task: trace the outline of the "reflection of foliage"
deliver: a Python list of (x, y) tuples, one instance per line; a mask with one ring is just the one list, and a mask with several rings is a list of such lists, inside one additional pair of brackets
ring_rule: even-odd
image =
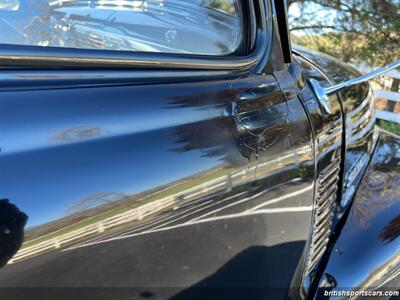
[[(241, 164), (243, 159), (238, 152), (233, 151), (236, 147), (234, 138), (237, 134), (236, 124), (232, 118), (227, 117), (215, 118), (194, 123), (181, 127), (174, 132), (173, 137), (175, 147), (170, 150), (181, 153), (196, 150), (201, 151), (205, 157), (213, 157), (227, 163), (227, 165), (234, 165)], [(220, 87), (208, 86), (208, 91), (194, 96), (186, 93), (180, 96), (176, 96), (170, 99), (170, 103), (165, 107), (169, 109), (183, 108), (187, 108), (206, 111), (219, 110), (229, 111), (232, 104), (228, 101), (232, 96), (225, 88), (221, 91)]]
[[(352, 209), (354, 214), (352, 220), (356, 225), (367, 227), (374, 213), (390, 206), (398, 197), (399, 191), (393, 190), (393, 182), (399, 174), (386, 174), (382, 172), (375, 172), (364, 179), (362, 187), (358, 190), (357, 195), (356, 202)], [(379, 198), (379, 201), (370, 201), (375, 198), (375, 199)]]
[(385, 137), (377, 149), (374, 156), (373, 161), (368, 170), (358, 190), (357, 195), (352, 210), (351, 222), (356, 226), (368, 226), (372, 216), (399, 201), (400, 189), (400, 142), (389, 137)]
[(92, 194), (85, 196), (81, 198), (75, 203), (71, 206), (67, 213), (67, 215), (69, 215), (73, 213), (79, 212), (102, 205), (120, 200), (127, 196), (124, 196), (126, 195), (119, 193), (104, 192), (100, 193)]
[(236, 8), (234, 3), (237, 2), (234, 0), (202, 0), (201, 3), (202, 6), (207, 7), (214, 9), (219, 10), (226, 13), (231, 14), (229, 15), (235, 16), (236, 14)]
[(201, 151), (205, 157), (213, 157), (218, 159), (228, 165), (239, 165), (244, 162), (238, 152), (234, 151), (236, 147), (235, 146), (232, 137), (235, 133), (235, 125), (233, 121), (229, 119), (218, 119), (216, 120), (210, 120), (205, 122), (201, 122), (188, 125), (181, 129), (176, 130), (174, 133), (174, 142), (178, 146), (171, 150), (181, 153), (196, 150)]
[(385, 130), (386, 130), (400, 136), (400, 124), (383, 120), (378, 120), (378, 125)]
[[(89, 195), (82, 198), (66, 212), (66, 217), (36, 227), (30, 228), (25, 232), (25, 240), (23, 248), (31, 246), (41, 242), (46, 241), (61, 235), (66, 234), (84, 227), (117, 215), (163, 198), (190, 190), (203, 184), (226, 175), (232, 171), (232, 169), (226, 168), (216, 168), (198, 174), (169, 184), (165, 186), (159, 186), (153, 189), (138, 194), (125, 196), (119, 193), (106, 192)], [(95, 207), (88, 207), (87, 203)], [(241, 188), (247, 189), (242, 186)]]
[[(259, 152), (267, 150), (289, 131), (288, 118), (289, 120), (289, 106), (285, 99), (277, 96), (271, 93), (271, 97), (260, 96), (256, 101), (235, 101), (234, 109), (228, 100), (233, 97), (226, 91), (216, 93), (211, 86), (209, 92), (194, 96), (189, 95), (174, 97), (166, 108), (194, 108), (197, 110), (210, 110), (215, 109), (222, 110), (227, 113), (227, 116), (206, 120), (188, 125), (179, 129), (174, 132), (174, 144), (179, 145), (171, 150), (181, 152), (186, 152), (194, 150), (199, 150), (203, 153), (205, 157), (213, 157), (225, 162), (229, 165), (243, 164), (243, 158), (246, 158), (246, 162)], [(278, 103), (271, 104), (271, 100)]]

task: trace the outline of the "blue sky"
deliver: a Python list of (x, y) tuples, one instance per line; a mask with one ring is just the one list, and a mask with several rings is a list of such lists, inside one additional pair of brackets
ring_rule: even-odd
[[(324, 8), (323, 10), (321, 6), (312, 3), (306, 3), (305, 10), (309, 13), (314, 15), (312, 23), (314, 24), (319, 22), (325, 25), (330, 25), (328, 26), (334, 25), (337, 14), (335, 10), (331, 9), (329, 10)], [(290, 6), (289, 11), (289, 23), (291, 24), (295, 18), (301, 17), (301, 4), (295, 3)], [(299, 31), (295, 31), (295, 35), (302, 35), (309, 34), (309, 31), (297, 30)], [(329, 31), (329, 29), (325, 29), (324, 31)], [(302, 25), (307, 25), (306, 23)]]

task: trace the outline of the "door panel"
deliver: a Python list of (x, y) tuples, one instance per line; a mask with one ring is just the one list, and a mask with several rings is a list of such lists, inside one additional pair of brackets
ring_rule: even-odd
[[(45, 78), (32, 89), (27, 82), (0, 92), (0, 129), (2, 133), (0, 163), (0, 196), (9, 200), (28, 216), (23, 246), (7, 266), (0, 270), (0, 287), (41, 287), (48, 292), (50, 287), (63, 287), (54, 291), (58, 297), (83, 293), (94, 298), (143, 299), (218, 299), (219, 295), (230, 293), (230, 299), (259, 299), (286, 296), (290, 285), (299, 288), (301, 276), (293, 280), (295, 272), (302, 273), (305, 250), (309, 239), (314, 193), (314, 153), (310, 125), (297, 94), (282, 91), (275, 77), (265, 75), (245, 79), (202, 81), (156, 84), (129, 84), (113, 80), (113, 87), (86, 78), (78, 85), (49, 86)], [(7, 289), (8, 294), (19, 290)]]

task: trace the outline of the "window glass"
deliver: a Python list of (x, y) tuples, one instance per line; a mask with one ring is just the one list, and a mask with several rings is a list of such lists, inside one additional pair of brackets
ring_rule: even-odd
[(94, 49), (174, 53), (202, 54), (211, 55), (225, 55), (233, 53), (240, 46), (242, 39), (242, 24), (239, 12), (238, 0), (0, 0), (0, 44), (9, 44)]

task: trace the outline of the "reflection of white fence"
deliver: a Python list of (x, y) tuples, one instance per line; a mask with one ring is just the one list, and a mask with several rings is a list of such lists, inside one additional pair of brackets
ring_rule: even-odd
[[(229, 192), (232, 188), (257, 179), (265, 178), (276, 171), (291, 165), (293, 166), (300, 161), (309, 161), (314, 158), (310, 155), (311, 151), (308, 146), (291, 149), (267, 161), (259, 163), (250, 167), (246, 167), (235, 172), (232, 172), (214, 179), (209, 180), (203, 183), (174, 194), (140, 206), (90, 224), (64, 234), (60, 234), (57, 236), (21, 249), (16, 254), (9, 263), (15, 262), (44, 252), (53, 249), (58, 249), (63, 245), (92, 235), (102, 233), (107, 230), (116, 226), (136, 220), (140, 220), (147, 216), (154, 214), (174, 205), (184, 204), (188, 201), (194, 199), (214, 195), (221, 192)], [(44, 235), (35, 239), (45, 238)], [(54, 231), (51, 235), (57, 234)]]
[(151, 215), (173, 205), (183, 201), (202, 196), (215, 192), (225, 190), (229, 191), (234, 186), (243, 183), (243, 177), (246, 181), (249, 168), (244, 170), (214, 179), (208, 181), (197, 186), (152, 202), (113, 216), (109, 217), (97, 222), (58, 236), (31, 246), (22, 248), (8, 263), (12, 263), (35, 255), (51, 249), (58, 249), (64, 244), (75, 241), (87, 236), (104, 232), (106, 230), (119, 225), (136, 220), (140, 220), (147, 216)]
[[(376, 89), (374, 92), (376, 97), (382, 99), (389, 101), (400, 102), (400, 93), (396, 92), (389, 91), (381, 89)], [(384, 110), (377, 110), (377, 118), (388, 121), (395, 122), (400, 124), (400, 115), (396, 113)], [(392, 70), (385, 75), (385, 77), (378, 79), (377, 82), (381, 84), (385, 88), (390, 88), (390, 84), (387, 83), (391, 81), (387, 79), (400, 79), (400, 71), (396, 70)]]

